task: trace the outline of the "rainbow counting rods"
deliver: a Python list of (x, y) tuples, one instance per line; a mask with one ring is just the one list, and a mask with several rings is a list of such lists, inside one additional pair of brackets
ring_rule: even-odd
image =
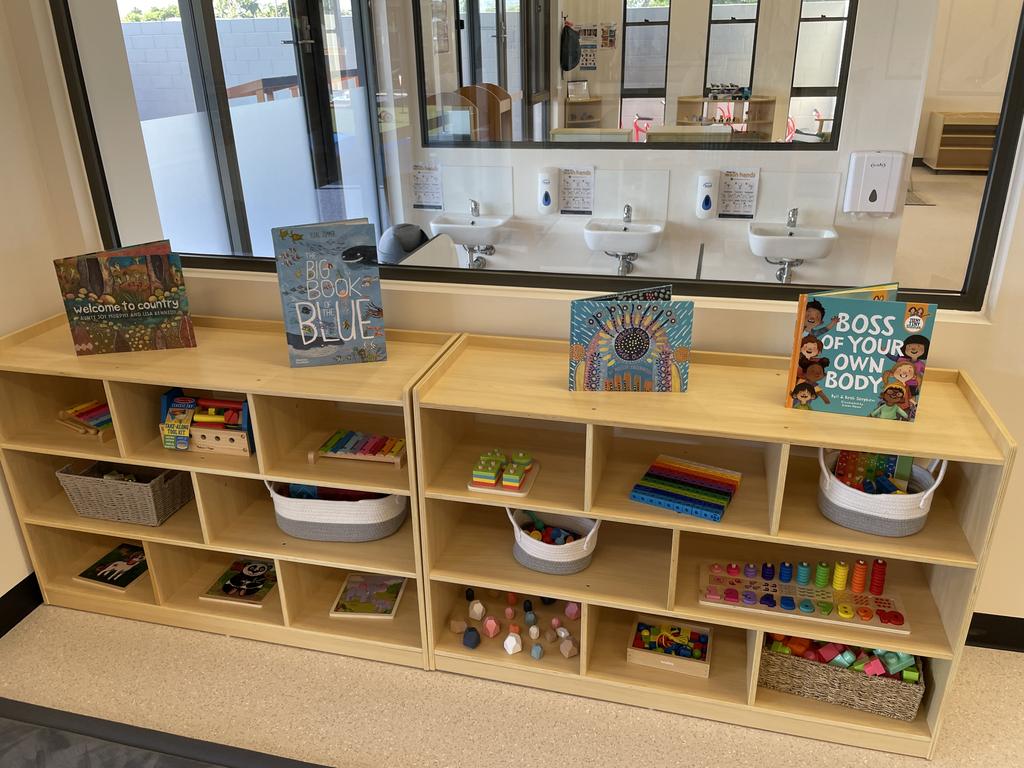
[(633, 488), (629, 497), (634, 501), (717, 522), (721, 519), (728, 505), (739, 486), (742, 475), (738, 472), (663, 455), (659, 455), (643, 477)]

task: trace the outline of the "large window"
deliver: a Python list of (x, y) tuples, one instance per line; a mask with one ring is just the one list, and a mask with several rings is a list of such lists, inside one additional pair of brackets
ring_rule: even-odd
[(848, 21), (850, 0), (802, 0), (792, 83), (790, 110), (795, 140), (808, 141), (828, 141), (831, 136), (836, 118), (837, 97), (843, 59), (848, 43)]
[(753, 88), (753, 68), (760, 2), (756, 0), (712, 0), (710, 6), (705, 73), (705, 95), (717, 88), (737, 86), (743, 88)]
[(624, 11), (620, 122), (620, 127), (662, 125), (664, 121), (667, 65), (671, 9), (671, 0), (624, 0)]

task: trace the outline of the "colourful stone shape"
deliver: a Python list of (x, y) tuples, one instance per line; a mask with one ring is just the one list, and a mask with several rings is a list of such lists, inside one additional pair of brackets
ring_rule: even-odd
[(542, 658), (544, 654), (544, 650), (541, 644), (534, 644), (531, 649), (530, 654), (536, 661)]
[(462, 642), (465, 647), (472, 649), (474, 649), (479, 646), (481, 640), (479, 632), (474, 627), (468, 627), (463, 634)]
[(581, 609), (580, 605), (575, 602), (567, 602), (564, 611), (566, 617), (571, 620), (576, 620), (580, 617)]

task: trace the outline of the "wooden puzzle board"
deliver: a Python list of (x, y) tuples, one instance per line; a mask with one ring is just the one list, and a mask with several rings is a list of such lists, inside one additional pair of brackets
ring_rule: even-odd
[[(745, 578), (742, 573), (735, 576), (710, 573), (711, 562), (704, 562), (699, 565), (699, 604), (709, 606), (789, 616), (806, 621), (851, 626), (864, 626), (892, 633), (910, 634), (911, 628), (902, 604), (896, 595), (889, 591), (877, 597), (868, 593), (855, 594), (849, 591), (836, 591), (831, 588), (816, 588), (813, 583), (804, 587), (793, 581), (784, 584), (777, 579), (767, 580)], [(879, 611), (900, 613), (897, 623), (883, 621), (879, 616)], [(853, 616), (847, 619), (839, 615), (838, 608), (842, 603), (853, 608)], [(780, 606), (783, 597), (792, 597), (796, 605), (791, 611)], [(803, 600), (811, 600), (814, 605), (814, 613), (802, 611), (799, 606)], [(864, 607), (871, 609), (871, 618), (865, 621), (857, 614), (858, 609)], [(708, 587), (714, 587), (722, 597), (718, 600), (707, 598)], [(736, 590), (737, 601), (727, 601), (726, 596), (727, 590)], [(752, 605), (743, 601), (744, 593), (751, 593), (755, 596)], [(831, 610), (826, 613), (821, 604), (831, 604)], [(774, 598), (774, 606), (765, 600), (766, 596)]]

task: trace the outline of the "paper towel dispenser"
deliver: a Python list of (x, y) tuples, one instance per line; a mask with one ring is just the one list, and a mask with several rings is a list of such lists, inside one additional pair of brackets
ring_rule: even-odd
[(898, 199), (903, 190), (903, 170), (905, 159), (905, 153), (892, 151), (857, 151), (851, 153), (843, 210), (847, 213), (889, 216), (895, 212)]

